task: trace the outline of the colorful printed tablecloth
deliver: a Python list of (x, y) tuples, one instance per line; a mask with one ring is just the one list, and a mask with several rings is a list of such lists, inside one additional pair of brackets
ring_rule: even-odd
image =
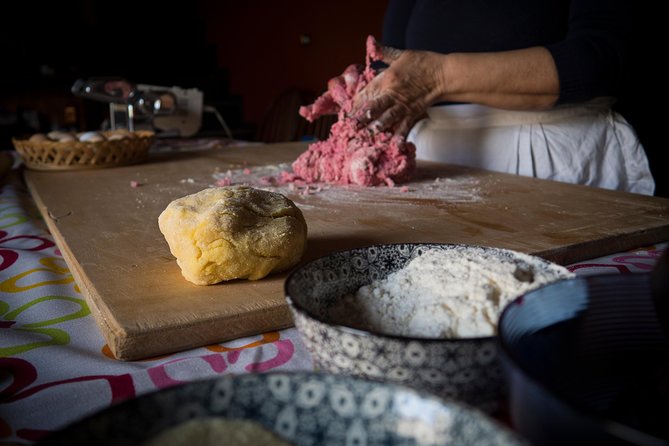
[[(278, 370), (313, 370), (312, 360), (294, 328), (212, 345), (143, 361), (121, 362), (112, 358), (86, 302), (20, 178), (19, 172), (15, 168), (4, 180), (0, 179), (0, 445), (32, 444), (50, 432), (57, 430), (82, 417), (121, 401), (151, 391), (189, 381), (231, 373), (237, 374)], [(570, 269), (578, 274), (643, 272), (650, 271), (668, 244), (664, 243), (571, 265)]]

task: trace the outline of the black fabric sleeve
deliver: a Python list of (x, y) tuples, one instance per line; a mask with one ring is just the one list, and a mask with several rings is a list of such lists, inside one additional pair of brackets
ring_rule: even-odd
[(415, 4), (415, 0), (389, 0), (385, 13), (383, 25), (383, 32), (382, 41), (384, 45), (400, 49), (406, 49), (406, 44), (405, 38), (406, 36), (407, 25), (411, 17), (411, 14)]
[(557, 103), (577, 102), (600, 96), (617, 96), (625, 68), (627, 47), (626, 39), (628, 31), (625, 21), (625, 5), (623, 1), (615, 0), (572, 0), (570, 4), (570, 14), (567, 34), (565, 39), (554, 44), (546, 45), (556, 64), (560, 85), (560, 95)]

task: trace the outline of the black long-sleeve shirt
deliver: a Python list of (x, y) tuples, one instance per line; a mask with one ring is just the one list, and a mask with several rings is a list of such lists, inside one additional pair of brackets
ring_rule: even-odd
[(616, 96), (624, 70), (627, 51), (625, 17), (625, 2), (617, 0), (390, 0), (386, 12), (382, 39), (384, 44), (398, 48), (428, 50), (443, 53), (501, 51), (543, 46), (549, 50), (555, 61), (560, 83), (559, 103), (583, 101), (598, 96)]

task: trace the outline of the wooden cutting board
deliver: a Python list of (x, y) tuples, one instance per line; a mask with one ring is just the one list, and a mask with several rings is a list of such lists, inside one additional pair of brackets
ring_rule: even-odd
[[(157, 225), (158, 216), (170, 201), (216, 184), (220, 178), (259, 186), (262, 177), (278, 173), (282, 163), (292, 162), (307, 146), (303, 142), (153, 154), (145, 164), (107, 169), (59, 172), (25, 171), (25, 180), (95, 316), (113, 354), (123, 360), (139, 359), (293, 326), (284, 298), (283, 285), (286, 274), (274, 275), (258, 281), (236, 281), (210, 286), (195, 286), (184, 279)], [(309, 229), (308, 248), (304, 261), (338, 250), (378, 243), (411, 242), (465, 243), (514, 249), (566, 264), (669, 239), (669, 200), (460, 167), (420, 163), (417, 178), (406, 187), (295, 189), (285, 186), (275, 189), (292, 199), (303, 210)]]

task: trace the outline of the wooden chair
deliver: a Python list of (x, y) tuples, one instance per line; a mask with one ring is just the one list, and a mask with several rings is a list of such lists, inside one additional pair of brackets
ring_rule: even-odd
[(314, 94), (294, 88), (290, 88), (282, 92), (271, 104), (258, 128), (256, 140), (268, 143), (279, 142), (299, 141), (316, 139), (320, 140), (327, 139), (331, 125), (336, 122), (337, 116), (324, 116), (311, 123), (298, 114), (300, 106), (312, 103), (315, 98)]
[(313, 121), (314, 122), (309, 122), (304, 118), (298, 125), (297, 136), (298, 140), (304, 141), (305, 140), (326, 140), (329, 136), (331, 127), (337, 120), (337, 115), (324, 115)]

